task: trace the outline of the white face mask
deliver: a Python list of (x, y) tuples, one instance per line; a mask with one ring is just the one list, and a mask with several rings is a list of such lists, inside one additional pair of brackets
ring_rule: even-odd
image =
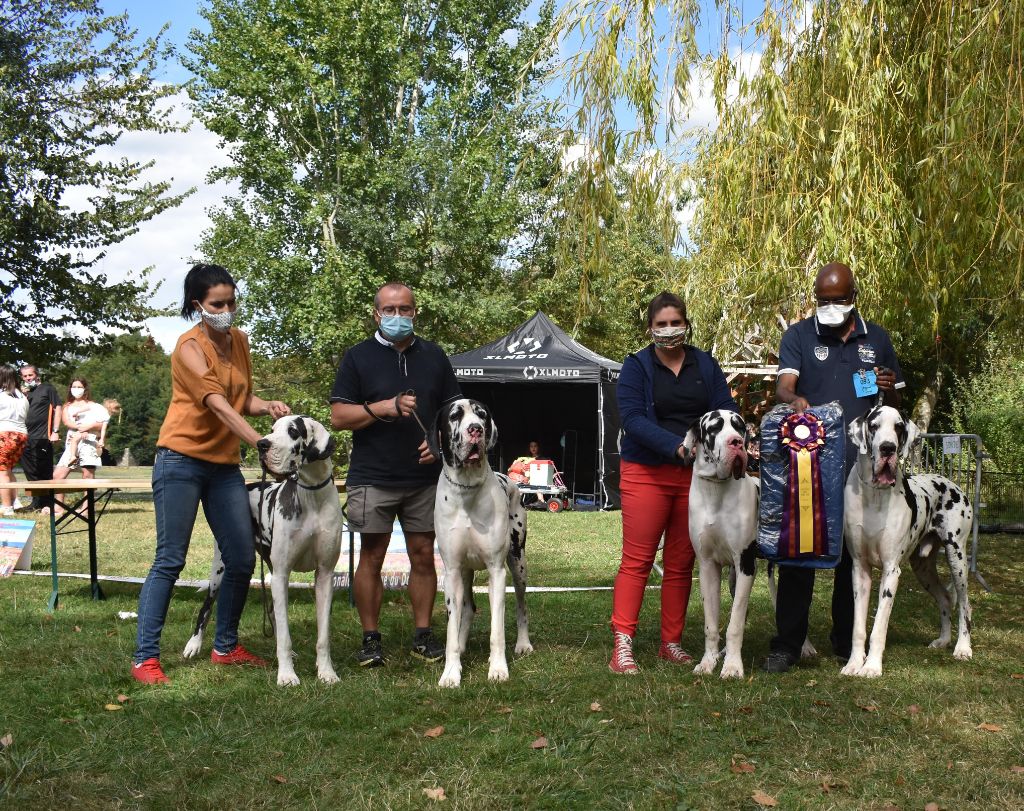
[(199, 304), (199, 310), (202, 316), (203, 321), (210, 327), (221, 332), (228, 332), (234, 320), (236, 313), (235, 311), (226, 311), (218, 313), (207, 313)]
[(827, 305), (818, 305), (816, 312), (818, 321), (823, 325), (833, 327), (839, 326), (845, 323), (850, 313), (854, 309), (854, 304), (846, 305), (831, 304)]
[(81, 398), (85, 392), (84, 388), (78, 387), (72, 387), (70, 390), (70, 394), (76, 398)]

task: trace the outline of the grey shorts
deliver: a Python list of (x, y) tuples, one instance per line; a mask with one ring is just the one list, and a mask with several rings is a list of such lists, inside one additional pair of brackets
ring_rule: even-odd
[(405, 533), (434, 532), (434, 505), (436, 484), (418, 488), (388, 488), (370, 485), (351, 487), (347, 492), (346, 512), (349, 525), (353, 530), (368, 533), (391, 533), (396, 516)]

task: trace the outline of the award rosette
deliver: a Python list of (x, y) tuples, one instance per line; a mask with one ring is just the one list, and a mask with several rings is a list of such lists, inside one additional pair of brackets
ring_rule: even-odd
[(830, 403), (796, 414), (787, 404), (779, 405), (764, 417), (761, 428), (761, 490), (758, 541), (759, 550), (767, 559), (790, 565), (830, 569), (837, 564), (841, 553), (843, 528), (843, 490), (845, 483), (845, 427), (841, 408), (838, 403)]

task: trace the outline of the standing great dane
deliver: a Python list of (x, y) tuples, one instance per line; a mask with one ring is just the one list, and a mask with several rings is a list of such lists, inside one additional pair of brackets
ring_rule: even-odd
[[(334, 485), (332, 457), (336, 444), (325, 427), (308, 416), (289, 416), (277, 419), (270, 434), (257, 442), (261, 464), (268, 473), (283, 480), (275, 482), (262, 481), (248, 485), (256, 550), (272, 571), (271, 586), (278, 664), (277, 685), (283, 686), (299, 685), (299, 679), (294, 670), (291, 639), (288, 622), (288, 579), (291, 571), (315, 571), (315, 596), (317, 627), (317, 676), (323, 683), (334, 683), (339, 680), (332, 663), (329, 647), (329, 622), (333, 592), (333, 573), (341, 550), (342, 516), (337, 491)], [(215, 545), (208, 596), (200, 610), (193, 635), (184, 649), (184, 657), (194, 657), (201, 649), (203, 635), (223, 576), (223, 567), (219, 550)]]
[(712, 674), (719, 660), (719, 626), (722, 568), (729, 564), (736, 576), (736, 585), (726, 637), (725, 658), (721, 673), (721, 678), (742, 678), (744, 674), (741, 653), (746, 615), (756, 569), (756, 540), (758, 525), (758, 481), (746, 475), (745, 423), (737, 413), (722, 409), (708, 412), (689, 430), (684, 440), (684, 448), (694, 460), (689, 496), (689, 521), (690, 537), (699, 562), (699, 579), (704, 612), (705, 653), (694, 669), (695, 674)]
[[(936, 573), (936, 561), (940, 545), (945, 549), (959, 608), (959, 635), (953, 654), (957, 660), (969, 660), (973, 656), (970, 637), (971, 611), (968, 596), (965, 545), (972, 528), (973, 511), (964, 492), (953, 481), (931, 474), (904, 476), (898, 463), (906, 459), (918, 435), (918, 427), (889, 406), (878, 406), (851, 423), (847, 431), (859, 454), (845, 486), (845, 540), (853, 560), (854, 598), (854, 627), (851, 658), (841, 672), (847, 676), (880, 677), (889, 620), (903, 562), (909, 559), (916, 577), (939, 605), (941, 618), (940, 635), (929, 646), (946, 648), (951, 640), (951, 597)], [(869, 649), (865, 652), (867, 618), (870, 596), (872, 566), (882, 569), (878, 603)]]
[(461, 654), (465, 652), (475, 607), (472, 594), (474, 571), (482, 569), (488, 570), (491, 617), (490, 650), (488, 678), (493, 681), (508, 680), (505, 646), (505, 565), (511, 570), (517, 601), (517, 655), (533, 651), (528, 634), (528, 620), (525, 602), (526, 582), (526, 512), (521, 502), (518, 486), (506, 476), (494, 473), (487, 464), (487, 451), (497, 443), (497, 429), (486, 407), (475, 400), (459, 399), (442, 409), (438, 416), (443, 473), (437, 487), (434, 518), (438, 545), (445, 568), (445, 602), (448, 615), (445, 663), (439, 687), (458, 687), (461, 681)]

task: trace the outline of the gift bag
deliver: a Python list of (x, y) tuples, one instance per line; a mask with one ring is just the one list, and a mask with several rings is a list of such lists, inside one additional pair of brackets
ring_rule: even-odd
[(818, 568), (832, 568), (838, 564), (842, 551), (846, 437), (842, 408), (836, 401), (796, 414), (788, 404), (780, 404), (766, 414), (761, 423), (760, 504), (758, 547), (763, 557), (781, 564)]

